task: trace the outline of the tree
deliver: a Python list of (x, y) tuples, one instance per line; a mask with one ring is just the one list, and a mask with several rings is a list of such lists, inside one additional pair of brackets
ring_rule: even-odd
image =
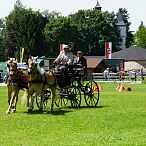
[(60, 43), (64, 43), (66, 44), (71, 43), (72, 45), (72, 52), (74, 53), (79, 49), (83, 51), (85, 56), (86, 55), (104, 55), (105, 53), (105, 49), (104, 51), (105, 45), (105, 41), (112, 41), (113, 43), (113, 52), (120, 49), (118, 47), (120, 38), (118, 29), (116, 25), (115, 17), (114, 13), (103, 12), (96, 10), (80, 10), (76, 13), (68, 16), (69, 17), (64, 17), (60, 16), (52, 19), (48, 21), (48, 22), (45, 29), (45, 35), (48, 41), (49, 47), (49, 52), (51, 56), (56, 56), (59, 52), (59, 45)]
[(135, 43), (136, 45), (141, 47), (146, 48), (146, 25), (145, 27), (142, 21), (136, 33), (135, 34)]
[[(59, 17), (51, 19), (47, 24), (45, 30), (45, 34), (47, 41), (48, 39), (49, 48), (48, 52), (50, 56), (57, 56), (57, 55), (59, 52), (59, 45), (62, 44), (68, 44), (72, 46), (74, 48), (75, 48), (74, 44), (78, 41), (78, 38), (80, 38), (80, 33), (79, 35), (78, 28), (76, 26), (71, 23), (71, 19), (66, 17), (60, 16)], [(71, 50), (74, 52), (74, 49)]]
[(4, 24), (4, 20), (2, 19), (0, 19), (0, 61), (4, 61), (5, 60), (4, 53), (3, 40), (3, 32)]
[(6, 19), (5, 39), (5, 44), (7, 56), (12, 56), (17, 58), (18, 60), (19, 58), (20, 47), (21, 49), (22, 47), (25, 49), (24, 54), (24, 58), (27, 59), (29, 55), (38, 56), (40, 56), (46, 53), (47, 47), (45, 39), (43, 32), (43, 30), (46, 24), (47, 20), (42, 15), (39, 11), (32, 11), (32, 9), (25, 9), (22, 5), (20, 1), (18, 0), (14, 6), (14, 9), (9, 15)]
[(113, 52), (120, 49), (118, 48), (119, 38), (119, 32), (117, 26), (116, 27), (115, 14), (113, 13), (103, 12), (95, 9), (93, 10), (81, 10), (76, 13), (75, 14), (70, 16), (72, 18), (72, 22), (74, 22), (78, 28), (79, 31), (82, 37), (81, 39), (82, 41), (82, 46), (79, 47), (84, 48), (83, 52), (84, 51), (86, 55), (104, 55), (105, 53), (105, 41), (109, 41), (113, 42)]

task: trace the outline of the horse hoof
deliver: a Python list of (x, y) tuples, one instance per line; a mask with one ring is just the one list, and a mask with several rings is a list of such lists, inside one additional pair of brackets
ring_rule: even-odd
[(6, 110), (6, 114), (10, 114), (10, 113), (9, 109), (7, 112)]
[(50, 109), (51, 112), (53, 112), (53, 109)]
[(33, 110), (32, 109), (28, 109), (28, 113), (32, 112)]
[(12, 109), (11, 111), (13, 114), (16, 110), (17, 109)]
[(43, 108), (39, 108), (40, 111), (43, 111)]

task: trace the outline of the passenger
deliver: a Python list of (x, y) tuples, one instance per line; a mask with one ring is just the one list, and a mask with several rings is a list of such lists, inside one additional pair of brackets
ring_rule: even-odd
[(74, 59), (74, 63), (77, 64), (81, 65), (82, 68), (84, 68), (84, 73), (87, 74), (87, 63), (86, 59), (82, 56), (82, 51), (78, 51), (77, 53), (77, 57)]

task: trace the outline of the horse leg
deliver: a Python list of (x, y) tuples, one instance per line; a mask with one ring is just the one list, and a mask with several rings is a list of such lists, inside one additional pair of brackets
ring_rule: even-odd
[(11, 96), (12, 92), (11, 86), (8, 86), (8, 104), (10, 105)]
[(55, 87), (51, 87), (52, 93), (52, 95), (51, 106), (50, 110), (53, 111), (54, 104), (57, 98), (56, 97), (56, 88)]
[(45, 98), (44, 90), (43, 92), (42, 90), (41, 96), (40, 109), (40, 111), (43, 111), (43, 105)]
[(16, 110), (16, 108), (18, 100), (19, 88), (15, 93), (14, 97), (15, 96), (14, 100), (15, 98), (15, 101), (13, 101), (12, 110), (10, 111), (15, 112)]
[(29, 98), (29, 102), (28, 111), (29, 112), (33, 111), (34, 107), (33, 105), (34, 101), (35, 94), (30, 94)]
[(7, 112), (6, 110), (6, 114), (10, 114), (13, 104), (13, 103), (15, 99), (15, 93), (13, 93), (13, 96), (12, 94), (10, 102)]

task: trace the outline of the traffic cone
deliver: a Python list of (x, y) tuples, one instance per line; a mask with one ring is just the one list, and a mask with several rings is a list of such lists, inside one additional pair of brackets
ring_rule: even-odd
[(94, 86), (94, 91), (97, 92), (98, 92), (98, 88), (95, 84)]
[(100, 82), (99, 87), (100, 92), (103, 88), (102, 89), (102, 84)]
[(127, 87), (126, 91), (132, 91), (131, 88), (132, 87)]
[(125, 90), (124, 85), (121, 85), (119, 89), (119, 91), (124, 91)]
[(119, 90), (120, 88), (120, 84), (118, 84), (116, 88), (116, 90)]

